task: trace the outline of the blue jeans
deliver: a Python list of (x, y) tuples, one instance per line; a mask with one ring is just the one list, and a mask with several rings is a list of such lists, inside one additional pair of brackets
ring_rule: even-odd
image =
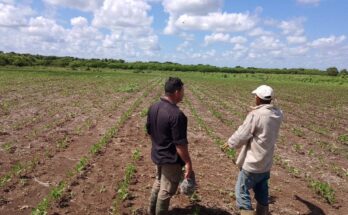
[(268, 204), (268, 180), (270, 177), (270, 172), (262, 173), (251, 173), (244, 170), (240, 170), (237, 181), (235, 190), (237, 206), (239, 209), (246, 210), (252, 210), (252, 206), (251, 201), (249, 190), (252, 188), (255, 194), (255, 198), (260, 205), (267, 206)]

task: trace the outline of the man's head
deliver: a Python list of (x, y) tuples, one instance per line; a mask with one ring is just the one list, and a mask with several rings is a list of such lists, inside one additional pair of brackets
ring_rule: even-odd
[(252, 94), (256, 96), (256, 105), (266, 104), (270, 104), (273, 98), (274, 98), (274, 94), (273, 89), (269, 86), (265, 85), (261, 85), (253, 91), (252, 90)]
[(184, 83), (179, 78), (175, 77), (169, 77), (165, 84), (165, 95), (171, 99), (174, 103), (178, 103), (182, 101), (184, 96)]

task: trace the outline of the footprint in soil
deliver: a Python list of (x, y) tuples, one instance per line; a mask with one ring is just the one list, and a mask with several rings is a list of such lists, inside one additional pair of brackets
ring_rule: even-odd
[(0, 207), (7, 204), (8, 203), (10, 202), (2, 196), (0, 196)]
[(69, 206), (69, 203), (71, 199), (71, 196), (66, 195), (64, 196), (59, 200), (58, 205), (59, 208), (65, 208)]

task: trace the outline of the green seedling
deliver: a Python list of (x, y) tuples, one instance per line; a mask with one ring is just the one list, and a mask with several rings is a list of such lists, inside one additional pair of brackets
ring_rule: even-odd
[(341, 135), (338, 137), (338, 141), (346, 145), (348, 145), (348, 134), (343, 134), (345, 135)]
[(135, 149), (134, 153), (133, 151), (132, 159), (135, 161), (139, 161), (141, 157), (141, 153), (139, 149)]
[(84, 158), (81, 158), (77, 165), (76, 164), (75, 170), (79, 173), (83, 171), (83, 170), (86, 166), (88, 162), (88, 161), (87, 157), (82, 157)]
[(141, 111), (140, 116), (143, 117), (147, 116), (148, 112), (148, 108), (145, 108)]
[(61, 198), (65, 189), (66, 185), (64, 182), (60, 182), (58, 186), (57, 186), (52, 189), (50, 194), (53, 199), (57, 200)]
[(297, 128), (293, 128), (292, 130), (293, 134), (294, 134), (299, 137), (304, 137), (305, 133), (301, 130), (303, 129)]
[(314, 150), (313, 149), (309, 149), (307, 153), (309, 156), (313, 156), (314, 154)]
[(9, 173), (5, 175), (0, 178), (0, 187), (2, 187), (7, 183), (10, 181), (11, 181), (11, 173), (10, 175)]
[(14, 151), (14, 149), (13, 142), (9, 141), (11, 142), (7, 142), (1, 145), (1, 148), (8, 153), (13, 153)]
[(335, 192), (331, 186), (328, 183), (319, 181), (317, 180), (312, 180), (310, 183), (310, 187), (317, 193), (321, 196), (330, 204), (334, 204), (336, 201), (335, 196)]
[(68, 142), (69, 140), (67, 136), (65, 136), (65, 137), (59, 140), (58, 140), (56, 145), (58, 149), (66, 149), (68, 146)]
[(49, 200), (46, 198), (44, 198), (38, 205), (37, 207), (33, 209), (31, 215), (48, 215), (47, 210), (49, 206)]
[(20, 175), (24, 170), (24, 166), (20, 163), (16, 163), (13, 167), (12, 165), (11, 172), (12, 172), (16, 175)]
[(137, 92), (139, 90), (139, 86), (136, 84), (130, 84), (122, 86), (118, 89), (118, 92), (124, 92), (128, 93)]
[(302, 151), (303, 147), (303, 145), (301, 145), (297, 143), (293, 145), (294, 152), (295, 150), (298, 154), (299, 153)]

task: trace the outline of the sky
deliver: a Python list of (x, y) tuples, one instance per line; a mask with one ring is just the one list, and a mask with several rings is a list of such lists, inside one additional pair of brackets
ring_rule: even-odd
[(129, 61), (155, 61), (164, 62), (168, 61), (186, 64), (206, 64), (232, 67), (236, 66), (270, 68), (312, 68), (325, 69), (334, 65), (340, 69), (348, 68), (348, 1), (344, 0), (72, 0), (0, 0), (0, 51), (87, 58), (104, 58), (123, 59)]

